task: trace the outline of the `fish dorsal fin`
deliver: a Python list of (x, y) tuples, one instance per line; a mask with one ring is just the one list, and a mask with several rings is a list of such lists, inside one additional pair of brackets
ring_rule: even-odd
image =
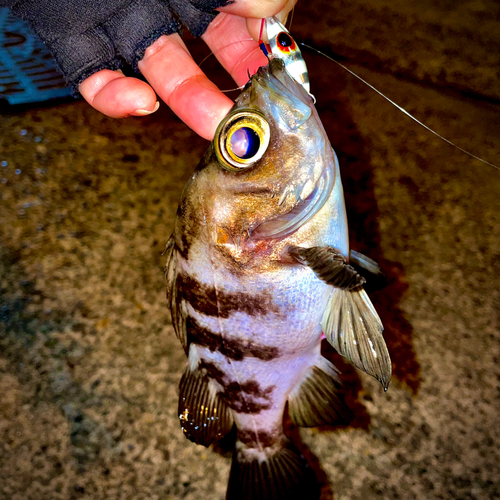
[(328, 305), (324, 313), (322, 323), (323, 331), (329, 343), (336, 349), (338, 353), (345, 357), (358, 368), (379, 380), (386, 391), (389, 385), (392, 370), (390, 357), (382, 334), (383, 326), (379, 317), (362, 286), (350, 291), (338, 289), (333, 289)]
[(351, 266), (347, 262), (344, 256), (335, 248), (327, 246), (304, 248), (291, 245), (288, 249), (290, 255), (298, 262), (311, 268), (319, 279), (332, 286), (346, 290), (350, 290), (364, 284), (366, 280)]
[(303, 427), (313, 427), (325, 425), (348, 425), (352, 418), (352, 413), (344, 400), (344, 390), (338, 372), (332, 364), (321, 355), (316, 364), (310, 367), (304, 378), (294, 389), (289, 396), (288, 405), (289, 414), (294, 424)]
[(233, 421), (231, 411), (224, 401), (210, 386), (210, 379), (205, 370), (198, 368), (193, 370), (188, 366), (183, 375), (179, 386), (180, 390), (179, 398), (178, 413), (182, 429), (187, 438), (196, 443), (207, 447), (216, 441), (221, 439), (232, 429)]
[(166, 245), (163, 255), (166, 255), (166, 263), (165, 276), (167, 283), (167, 299), (171, 313), (172, 323), (176, 334), (187, 355), (189, 347), (187, 337), (186, 322), (185, 320), (186, 316), (179, 293), (179, 289), (177, 281), (179, 270), (179, 251), (176, 247), (174, 236), (172, 234)]

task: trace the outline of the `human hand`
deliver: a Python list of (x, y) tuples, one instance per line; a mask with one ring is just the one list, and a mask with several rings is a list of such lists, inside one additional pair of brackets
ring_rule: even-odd
[[(147, 115), (157, 110), (158, 104), (156, 94), (191, 128), (202, 137), (211, 140), (219, 123), (232, 107), (233, 102), (206, 77), (192, 58), (184, 43), (178, 34), (160, 36), (147, 50), (138, 65), (141, 72), (150, 84), (133, 77), (126, 77), (121, 71), (103, 70), (96, 72), (81, 83), (79, 89), (82, 96), (97, 110), (108, 116), (116, 118)], [(251, 75), (261, 66), (267, 64), (267, 60), (260, 50), (257, 43), (249, 43), (250, 39), (258, 40), (261, 19), (274, 15), (284, 19), (297, 0), (238, 0), (234, 3), (219, 9), (220, 13), (208, 27), (202, 38), (222, 65), (240, 86), (248, 81), (248, 71)]]

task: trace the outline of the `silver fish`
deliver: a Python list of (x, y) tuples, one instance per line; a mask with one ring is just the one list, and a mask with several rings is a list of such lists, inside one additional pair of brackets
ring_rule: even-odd
[(319, 353), (322, 335), (357, 367), (376, 377), (386, 389), (391, 377), (391, 363), (382, 334), (383, 326), (362, 286), (365, 281), (349, 263), (348, 229), (338, 162), (308, 92), (289, 75), (282, 60), (274, 57), (252, 77), (229, 114), (220, 124), (214, 140), (183, 191), (172, 236), (167, 244), (167, 294), (174, 328), (189, 358), (180, 385), (179, 415), (183, 431), (190, 440), (208, 446), (228, 433), (236, 425), (237, 437), (226, 499), (231, 500), (318, 499), (314, 475), (301, 455), (283, 433), (283, 419), (286, 403), (292, 421), (301, 427), (347, 422), (349, 413), (342, 397), (342, 388), (337, 369)]

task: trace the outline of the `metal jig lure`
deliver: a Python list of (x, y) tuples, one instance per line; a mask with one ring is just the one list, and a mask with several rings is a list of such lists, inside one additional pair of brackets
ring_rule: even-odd
[[(283, 60), (286, 69), (290, 76), (306, 90), (315, 102), (314, 96), (310, 92), (310, 85), (307, 67), (300, 50), (297, 44), (288, 31), (278, 19), (274, 16), (262, 20), (259, 38), (259, 46), (268, 59), (277, 58)], [(263, 29), (265, 26), (269, 44), (265, 44), (262, 39)]]

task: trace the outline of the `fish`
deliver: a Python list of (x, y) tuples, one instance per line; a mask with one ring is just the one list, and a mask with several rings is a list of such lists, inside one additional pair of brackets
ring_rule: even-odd
[(182, 192), (172, 234), (166, 246), (167, 299), (175, 332), (187, 355), (187, 365), (180, 381), (178, 413), (183, 433), (191, 441), (208, 447), (236, 429), (236, 438), (226, 498), (230, 500), (315, 500), (320, 494), (314, 471), (284, 432), (283, 421), (286, 412), (295, 425), (305, 427), (348, 423), (351, 417), (338, 370), (320, 353), (323, 338), (358, 368), (378, 379), (386, 390), (391, 378), (391, 360), (384, 340), (382, 323), (363, 287), (366, 279), (352, 264), (355, 260), (362, 268), (377, 267), (372, 261), (349, 250), (347, 221), (339, 165), (302, 76), (296, 81), (282, 57), (270, 57), (268, 65), (257, 70), (236, 100), (233, 108), (220, 124), (210, 146)]

